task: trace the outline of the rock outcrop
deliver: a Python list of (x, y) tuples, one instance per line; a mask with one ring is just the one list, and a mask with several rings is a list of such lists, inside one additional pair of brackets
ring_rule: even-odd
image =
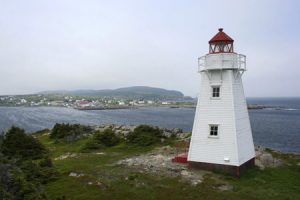
[[(103, 131), (106, 129), (112, 129), (118, 136), (123, 137), (125, 138), (129, 133), (134, 131), (134, 129), (138, 126), (134, 125), (125, 125), (111, 124), (108, 124), (104, 125), (99, 125), (93, 126), (94, 130), (97, 131)], [(162, 130), (164, 136), (168, 138), (170, 137), (185, 138), (189, 137), (190, 135), (191, 134), (187, 132), (183, 132), (183, 130), (178, 128), (174, 128), (172, 129), (157, 127), (161, 130)], [(154, 126), (152, 127), (156, 127), (158, 126)]]

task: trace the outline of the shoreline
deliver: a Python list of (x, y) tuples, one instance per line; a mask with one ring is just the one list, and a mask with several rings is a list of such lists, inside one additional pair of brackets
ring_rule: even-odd
[[(194, 114), (194, 109), (186, 108), (153, 107), (137, 107), (140, 109), (131, 109), (99, 111), (79, 110), (57, 107), (35, 107), (37, 108), (29, 107), (0, 107), (1, 117), (1, 130), (4, 131), (14, 125), (20, 126), (29, 132), (33, 132), (45, 128), (52, 128), (55, 123), (74, 123), (94, 125), (118, 123), (119, 124), (150, 124), (168, 128), (181, 128), (185, 131), (191, 131)], [(249, 110), (249, 115), (251, 120), (254, 140), (255, 144), (259, 144), (265, 146), (274, 148), (284, 152), (300, 152), (299, 146), (294, 141), (299, 139), (299, 135), (293, 129), (281, 130), (280, 127), (293, 123), (298, 128), (297, 120), (299, 120), (299, 111), (293, 111), (261, 110)], [(272, 139), (272, 137), (276, 137), (276, 139)]]
[[(68, 108), (78, 110), (108, 110), (127, 109), (150, 108), (152, 107), (155, 108), (170, 108), (174, 109), (179, 108), (189, 108), (194, 109), (198, 106), (194, 105), (145, 105), (125, 106), (109, 106), (89, 107), (82, 107), (62, 106), (49, 106), (45, 105), (33, 106), (20, 106), (12, 105), (14, 106), (8, 105), (0, 105), (0, 109), (1, 107), (14, 108), (36, 108), (40, 107), (59, 108)], [(247, 104), (248, 111), (249, 110), (298, 110), (296, 109), (291, 108), (287, 108), (280, 106), (265, 105), (253, 104)]]
[[(130, 131), (132, 131), (138, 126), (143, 124), (134, 125), (136, 124), (100, 124), (98, 125), (85, 125), (90, 127), (96, 131), (103, 131), (106, 129), (110, 128), (118, 134), (122, 135), (126, 134)], [(158, 126), (153, 125), (149, 125), (149, 126), (158, 128), (163, 131), (163, 134), (168, 137), (170, 137), (170, 135), (175, 134), (177, 138), (184, 140), (186, 140), (190, 138), (191, 131), (185, 131), (179, 128), (169, 128)], [(254, 143), (255, 150), (256, 149), (263, 149), (267, 151), (271, 151), (275, 153), (289, 155), (287, 154), (293, 155), (300, 156), (300, 151), (298, 152), (284, 151), (269, 147), (265, 145), (259, 144)], [(45, 129), (41, 129), (30, 134), (34, 134), (40, 131), (44, 130)], [(49, 131), (53, 130), (50, 127)], [(81, 124), (79, 125), (83, 125), (85, 124)]]

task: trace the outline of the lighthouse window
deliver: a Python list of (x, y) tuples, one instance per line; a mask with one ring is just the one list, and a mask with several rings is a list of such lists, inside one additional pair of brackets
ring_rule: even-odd
[(220, 97), (220, 87), (218, 86), (216, 87), (212, 87), (212, 97)]
[(218, 125), (210, 125), (210, 136), (218, 136)]

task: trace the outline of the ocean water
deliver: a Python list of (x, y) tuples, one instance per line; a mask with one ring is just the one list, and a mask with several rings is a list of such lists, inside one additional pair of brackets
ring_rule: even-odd
[(274, 108), (259, 110), (249, 110), (249, 114), (250, 118), (253, 135), (254, 143), (275, 149), (286, 152), (300, 152), (300, 98), (248, 98), (247, 101), (248, 103), (273, 106), (279, 108)]
[[(13, 125), (21, 127), (30, 132), (46, 128), (51, 128), (56, 122), (89, 124), (93, 125), (98, 124), (149, 124), (169, 128), (181, 128), (185, 131), (191, 131), (194, 119), (195, 109), (191, 108), (148, 107), (135, 109), (107, 110), (81, 111), (68, 108), (50, 107), (0, 107), (0, 130), (4, 131)], [(249, 112), (254, 141), (255, 144), (264, 146), (286, 152), (296, 152), (300, 153), (300, 98), (249, 98), (247, 103), (274, 106), (279, 108), (275, 109), (251, 110)]]

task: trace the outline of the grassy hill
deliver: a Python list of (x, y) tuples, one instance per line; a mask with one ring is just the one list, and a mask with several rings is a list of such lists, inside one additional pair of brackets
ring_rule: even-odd
[(172, 100), (173, 99), (181, 99), (185, 96), (181, 92), (173, 90), (168, 90), (160, 88), (149, 87), (145, 86), (136, 86), (132, 87), (128, 87), (116, 89), (94, 90), (84, 90), (62, 91), (49, 91), (39, 92), (42, 94), (62, 94), (78, 96), (100, 96), (124, 98), (143, 99), (151, 100), (168, 99)]

